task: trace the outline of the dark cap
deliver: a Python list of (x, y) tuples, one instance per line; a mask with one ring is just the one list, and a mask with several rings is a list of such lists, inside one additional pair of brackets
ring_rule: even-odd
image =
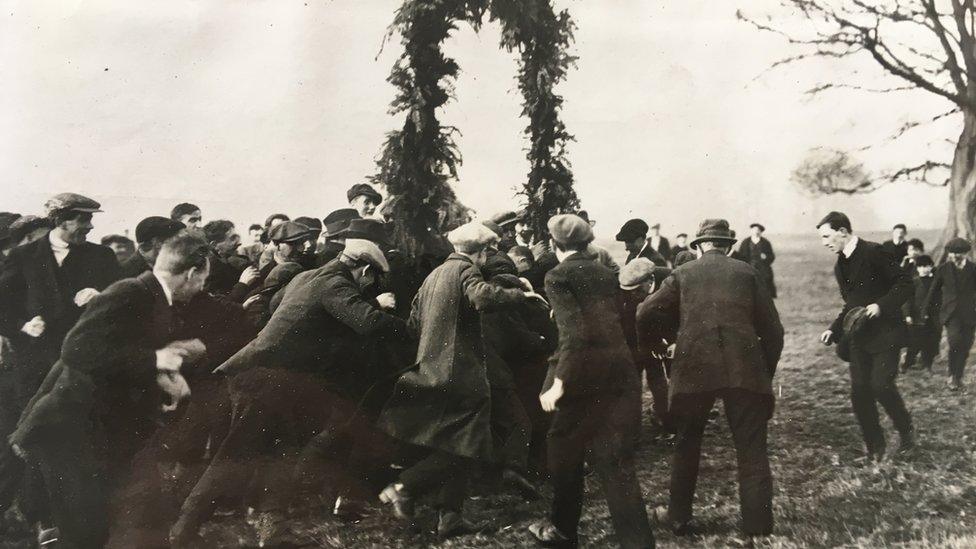
[(363, 195), (371, 198), (378, 204), (382, 202), (382, 197), (370, 184), (360, 183), (352, 186), (347, 192), (347, 199), (350, 203), (357, 197)]
[(496, 222), (492, 220), (483, 220), (482, 223), (483, 225), (493, 231), (498, 237), (502, 237), (504, 235), (504, 231), (502, 227)]
[(504, 228), (508, 225), (512, 225), (521, 219), (515, 211), (505, 211), (496, 214), (491, 217), (491, 221), (495, 223), (500, 227)]
[(151, 216), (144, 219), (138, 223), (135, 230), (135, 234), (137, 243), (144, 243), (156, 238), (163, 240), (168, 239), (186, 227), (181, 222), (160, 216)]
[(551, 217), (547, 224), (548, 229), (553, 240), (562, 245), (572, 245), (587, 244), (594, 239), (593, 231), (589, 223), (576, 215), (570, 214), (562, 214)]
[(694, 249), (702, 242), (713, 242), (734, 243), (736, 240), (734, 231), (730, 229), (728, 221), (724, 219), (707, 219), (701, 222), (701, 223), (695, 239), (690, 243), (690, 247)]
[(321, 233), (323, 226), (322, 221), (316, 218), (307, 216), (302, 216), (294, 219), (294, 221), (303, 225), (317, 232)]
[(934, 266), (934, 262), (931, 256), (923, 254), (915, 258), (914, 261), (916, 267)]
[(304, 240), (315, 236), (315, 231), (306, 226), (294, 221), (285, 221), (269, 229), (269, 237), (272, 242), (277, 243), (287, 243)]
[(750, 225), (750, 229), (753, 228), (758, 228), (761, 232), (765, 232), (766, 230), (765, 226), (760, 223), (756, 222), (757, 223), (753, 223)]
[(687, 238), (687, 233), (680, 233), (676, 235), (676, 238)]
[(625, 223), (615, 237), (615, 241), (626, 242), (632, 241), (639, 237), (647, 235), (649, 228), (646, 222), (640, 219), (630, 219)]
[(334, 237), (339, 233), (347, 228), (352, 220), (361, 218), (357, 210), (350, 208), (342, 208), (329, 213), (323, 220), (325, 231), (329, 237)]
[(950, 253), (966, 253), (970, 252), (972, 248), (971, 244), (968, 240), (958, 237), (957, 237), (950, 240), (945, 246), (945, 250)]
[(376, 219), (368, 219), (356, 218), (350, 220), (346, 228), (336, 234), (331, 236), (338, 236), (350, 239), (359, 239), (371, 241), (383, 248), (388, 247), (386, 227), (386, 224)]
[(101, 205), (96, 201), (90, 198), (74, 193), (60, 193), (47, 200), (44, 205), (45, 213), (49, 216), (55, 213), (71, 211), (85, 213), (92, 213), (101, 212)]

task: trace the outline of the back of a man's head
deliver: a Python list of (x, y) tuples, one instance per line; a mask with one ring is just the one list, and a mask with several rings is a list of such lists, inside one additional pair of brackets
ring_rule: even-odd
[(202, 238), (186, 231), (182, 231), (175, 236), (165, 241), (155, 262), (154, 269), (173, 275), (179, 275), (188, 271), (192, 268), (205, 269), (207, 265), (209, 254), (209, 248), (207, 242)]
[(234, 228), (234, 224), (228, 220), (213, 220), (204, 225), (203, 232), (208, 242), (220, 242), (224, 240), (230, 230)]

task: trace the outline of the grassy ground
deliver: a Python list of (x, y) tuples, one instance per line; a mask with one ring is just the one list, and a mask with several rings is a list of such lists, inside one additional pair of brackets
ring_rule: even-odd
[[(762, 544), (771, 547), (976, 547), (976, 408), (969, 393), (948, 393), (945, 388), (945, 356), (940, 357), (932, 374), (912, 370), (898, 380), (919, 432), (920, 452), (910, 461), (892, 460), (880, 466), (865, 466), (855, 460), (862, 454), (862, 441), (849, 406), (847, 369), (832, 352), (816, 340), (841, 305), (832, 274), (832, 256), (809, 237), (776, 239), (779, 257), (776, 266), (781, 296), (777, 303), (786, 329), (786, 346), (774, 387), (778, 394), (777, 412), (770, 426), (771, 459), (775, 480), (775, 536)], [(511, 494), (485, 494), (473, 496), (465, 505), (472, 518), (491, 521), (493, 533), (459, 538), (439, 545), (431, 537), (403, 532), (383, 509), (354, 525), (328, 521), (326, 508), (311, 508), (295, 523), (312, 547), (520, 547), (533, 545), (524, 528), (547, 511), (546, 501), (526, 504)], [(724, 547), (736, 544), (739, 515), (734, 452), (724, 419), (712, 423), (707, 431), (696, 503), (697, 520), (709, 535), (698, 539), (680, 539), (659, 528), (654, 529), (661, 547)], [(649, 509), (667, 503), (668, 447), (645, 439), (639, 458), (639, 477)], [(594, 479), (588, 479), (585, 513), (580, 528), (583, 545), (591, 548), (614, 545), (608, 512)], [(206, 534), (215, 547), (254, 543), (254, 531), (239, 519), (228, 518), (209, 524)], [(891, 448), (898, 442), (886, 419)], [(976, 389), (976, 378), (971, 367), (968, 382)]]

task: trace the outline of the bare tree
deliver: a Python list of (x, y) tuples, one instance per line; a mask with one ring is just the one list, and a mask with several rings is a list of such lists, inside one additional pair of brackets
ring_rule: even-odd
[[(804, 22), (802, 30), (788, 29), (770, 19), (761, 20), (739, 12), (739, 18), (761, 30), (779, 34), (797, 49), (795, 53), (775, 63), (774, 67), (812, 58), (843, 59), (866, 55), (884, 72), (901, 80), (903, 84), (894, 88), (874, 89), (842, 82), (824, 82), (808, 92), (814, 94), (839, 87), (869, 92), (916, 90), (937, 96), (947, 101), (946, 111), (925, 121), (905, 123), (890, 139), (898, 139), (925, 123), (958, 116), (961, 127), (951, 162), (929, 160), (873, 177), (866, 176), (855, 183), (851, 179), (837, 178), (843, 187), (833, 189), (826, 179), (821, 186), (821, 192), (868, 192), (887, 182), (908, 180), (933, 185), (948, 185), (950, 189), (947, 221), (939, 242), (958, 236), (971, 240), (976, 239), (976, 12), (973, 0), (890, 0), (885, 2), (865, 0), (780, 0), (780, 5), (801, 17)], [(835, 157), (834, 170), (859, 165), (851, 159), (837, 165)], [(817, 171), (801, 165), (808, 175)]]
[(844, 151), (815, 149), (801, 162), (791, 175), (791, 180), (804, 190), (813, 194), (855, 194), (874, 187), (875, 183), (865, 170), (863, 164), (856, 160), (848, 153)]

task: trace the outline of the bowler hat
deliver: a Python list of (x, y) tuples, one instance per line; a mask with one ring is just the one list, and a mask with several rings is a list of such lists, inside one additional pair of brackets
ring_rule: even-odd
[(60, 193), (47, 200), (44, 205), (45, 211), (48, 216), (58, 212), (63, 212), (72, 211), (84, 213), (92, 213), (101, 212), (100, 205), (97, 201), (79, 194), (73, 193)]
[(730, 228), (727, 220), (721, 219), (706, 219), (701, 223), (695, 239), (689, 244), (692, 249), (696, 249), (701, 242), (722, 242), (731, 244), (736, 241), (735, 234)]
[(957, 237), (950, 240), (945, 246), (945, 250), (950, 253), (967, 253), (972, 250), (972, 245), (968, 240), (958, 237)]
[(647, 223), (640, 219), (630, 219), (625, 223), (615, 237), (615, 241), (626, 242), (632, 241), (639, 237), (646, 236), (649, 229)]
[(150, 216), (140, 221), (135, 228), (136, 243), (143, 243), (148, 242), (155, 238), (163, 240), (173, 236), (185, 227), (181, 222), (173, 220), (169, 218), (160, 216)]
[(324, 227), (325, 231), (329, 237), (333, 237), (338, 233), (347, 228), (352, 220), (361, 218), (357, 210), (350, 208), (343, 208), (334, 211), (327, 215), (323, 220)]
[(286, 221), (272, 227), (269, 231), (269, 237), (272, 242), (277, 243), (289, 243), (308, 239), (315, 236), (315, 232), (313, 229), (294, 221)]
[(577, 215), (569, 214), (562, 214), (551, 217), (547, 224), (548, 229), (553, 240), (562, 245), (577, 245), (590, 243), (594, 238), (593, 232), (589, 223)]
[(360, 183), (352, 186), (347, 192), (347, 200), (351, 203), (357, 196), (366, 196), (372, 199), (378, 204), (382, 202), (382, 197), (370, 184)]

